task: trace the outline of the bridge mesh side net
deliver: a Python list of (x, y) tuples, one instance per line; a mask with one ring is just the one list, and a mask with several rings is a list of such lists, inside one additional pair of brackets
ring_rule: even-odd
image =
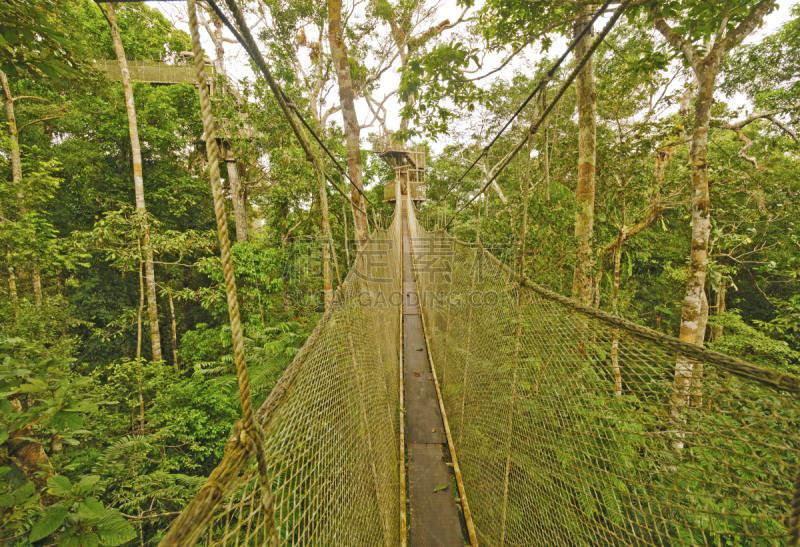
[(741, 377), (713, 362), (678, 360), (674, 350), (576, 310), (517, 283), (515, 274), (497, 264), (484, 248), (456, 241), (444, 232), (427, 232), (413, 217), (409, 219), (423, 313), (433, 362), (442, 388), (445, 407), (479, 539), (485, 545), (587, 546), (592, 545), (785, 545), (800, 450), (800, 408), (797, 393), (777, 390)]
[[(270, 419), (262, 425), (265, 435), (265, 448), (275, 501), (275, 520), (282, 545), (339, 545), (372, 547), (399, 544), (399, 430), (398, 403), (399, 312), (396, 306), (371, 305), (394, 292), (400, 295), (399, 273), (401, 256), (397, 244), (401, 224), (397, 220), (386, 230), (376, 230), (365, 249), (355, 260), (344, 284), (345, 299), (335, 301), (283, 378), (294, 377)], [(266, 545), (267, 530), (255, 466), (245, 471), (223, 504), (202, 541), (210, 545)]]

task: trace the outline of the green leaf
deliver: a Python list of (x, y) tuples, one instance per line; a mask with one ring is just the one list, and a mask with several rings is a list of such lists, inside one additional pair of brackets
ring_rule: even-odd
[(99, 536), (95, 533), (89, 532), (90, 533), (85, 533), (75, 536), (77, 543), (80, 547), (98, 547), (100, 540)]
[(61, 525), (69, 512), (67, 507), (57, 505), (49, 507), (32, 528), (29, 539), (31, 543), (44, 538), (56, 531)]
[(15, 500), (11, 494), (4, 494), (0, 495), (0, 508), (3, 508), (10, 507), (15, 504)]
[(78, 493), (87, 493), (93, 490), (95, 486), (100, 479), (100, 475), (86, 475), (81, 478), (78, 485)]
[(59, 496), (65, 496), (71, 494), (72, 490), (72, 484), (66, 476), (60, 475), (56, 475), (47, 479), (47, 484), (52, 494)]
[(83, 519), (92, 519), (101, 518), (106, 515), (106, 511), (101, 502), (96, 497), (88, 497), (83, 502), (78, 504), (77, 514)]
[(446, 489), (448, 485), (446, 484), (441, 484), (437, 486), (436, 486), (433, 492), (438, 492), (438, 491)]
[(27, 482), (12, 493), (16, 504), (20, 504), (32, 495), (34, 494), (34, 482)]
[(105, 546), (113, 547), (124, 543), (133, 539), (137, 536), (136, 532), (129, 522), (117, 514), (106, 519), (96, 528)]

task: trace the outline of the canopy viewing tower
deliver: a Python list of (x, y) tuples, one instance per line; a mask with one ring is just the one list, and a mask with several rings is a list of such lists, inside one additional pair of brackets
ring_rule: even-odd
[(378, 155), (392, 167), (395, 174), (395, 180), (384, 184), (384, 202), (396, 202), (396, 180), (399, 179), (402, 195), (409, 193), (412, 200), (418, 203), (427, 200), (425, 175), (426, 161), (426, 152), (422, 146), (407, 148), (402, 144), (392, 143)]

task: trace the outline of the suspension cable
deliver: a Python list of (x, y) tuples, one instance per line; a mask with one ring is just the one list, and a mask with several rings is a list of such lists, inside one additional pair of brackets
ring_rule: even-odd
[[(336, 165), (355, 190), (372, 206), (377, 209), (376, 205), (345, 171), (340, 163), (315, 131), (305, 119), (297, 106), (273, 78), (257, 49), (251, 46), (252, 37), (246, 27), (243, 31), (251, 40), (246, 40), (224, 13), (214, 0), (205, 0), (220, 20), (229, 30), (255, 63), (265, 77), (276, 96), (280, 94), (282, 101), (298, 118), (326, 154)], [(366, 215), (364, 210), (354, 204), (357, 209)], [(332, 182), (332, 178), (326, 174), (325, 178)], [(385, 216), (384, 211), (378, 210), (381, 215)], [(305, 147), (301, 138), (301, 145)]]
[(536, 134), (540, 126), (569, 87), (614, 26), (630, 2), (630, 0), (623, 0), (619, 6), (613, 13), (610, 19), (584, 55), (576, 64), (573, 70), (559, 88), (555, 95), (539, 117), (525, 132), (522, 138), (514, 147), (497, 165), (496, 171), (488, 177), (485, 185), (470, 199), (463, 205), (457, 209), (444, 228), (446, 230), (461, 211), (475, 200), (477, 196), (485, 192), (490, 184), (497, 178), (526, 143), (529, 136)]
[(566, 50), (554, 63), (526, 98), (491, 141), (486, 145), (470, 165), (446, 191), (445, 193), (432, 207), (439, 205), (465, 178), (478, 163), (483, 158), (487, 156), (490, 149), (530, 102), (546, 85), (553, 77), (555, 73), (568, 56), (577, 45), (590, 30), (594, 24), (607, 9), (614, 0), (606, 0), (605, 2), (579, 34), (575, 37)]

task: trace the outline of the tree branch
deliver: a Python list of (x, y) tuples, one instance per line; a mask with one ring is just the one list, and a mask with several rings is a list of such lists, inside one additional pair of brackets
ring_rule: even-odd
[(154, 515), (150, 515), (136, 516), (130, 515), (120, 512), (120, 515), (130, 520), (143, 520), (159, 518), (172, 516), (176, 516), (180, 514), (180, 512), (175, 512), (163, 513)]
[(767, 116), (766, 119), (768, 119), (794, 139), (797, 144), (800, 145), (800, 139), (795, 131), (773, 116)]
[(739, 45), (756, 27), (760, 25), (764, 17), (767, 13), (775, 4), (775, 0), (761, 0), (737, 27), (729, 33), (727, 37), (721, 42), (713, 47), (716, 49), (718, 44), (723, 55)]
[[(660, 32), (671, 45), (682, 52), (684, 56), (696, 74), (699, 74), (698, 55), (696, 51), (690, 42), (678, 34), (665, 20), (659, 6), (656, 2), (652, 7), (651, 11), (656, 29)], [(773, 0), (761, 0), (764, 1), (775, 1)]]
[(49, 120), (53, 119), (57, 119), (63, 116), (63, 114), (58, 114), (60, 115), (51, 116), (31, 121), (26, 123), (19, 126), (17, 130), (18, 134), (20, 132), (26, 127), (30, 125)]

